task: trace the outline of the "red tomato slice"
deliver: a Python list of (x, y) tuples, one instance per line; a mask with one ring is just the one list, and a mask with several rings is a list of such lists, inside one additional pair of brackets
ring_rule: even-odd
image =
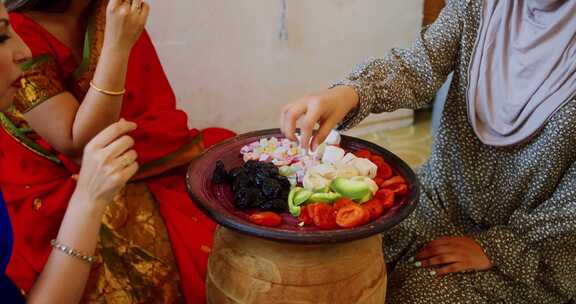
[(381, 189), (376, 193), (375, 197), (379, 199), (384, 209), (387, 209), (393, 206), (395, 198), (395, 192), (389, 189)]
[(358, 204), (350, 204), (352, 205), (347, 205), (338, 210), (336, 217), (336, 222), (338, 226), (345, 228), (350, 228), (362, 225), (362, 224), (366, 223), (369, 218), (370, 214), (366, 211)]
[(372, 155), (370, 158), (370, 160), (374, 163), (385, 163), (385, 162), (384, 158), (378, 155)]
[(316, 203), (314, 204), (308, 205), (308, 211), (312, 218), (314, 223), (318, 228), (323, 229), (332, 229), (336, 227), (336, 221), (334, 213), (333, 207), (325, 203)]
[(372, 155), (370, 151), (368, 150), (359, 150), (355, 152), (354, 151), (354, 155), (360, 158), (365, 158), (370, 159), (370, 158)]
[(281, 216), (273, 212), (258, 212), (251, 215), (250, 214), (249, 220), (253, 223), (258, 225), (270, 227), (274, 227), (278, 226), (282, 223), (282, 219)]
[(376, 155), (371, 155), (370, 159), (378, 168), (377, 177), (384, 179), (388, 179), (393, 176), (393, 172), (391, 168), (388, 164), (384, 159), (383, 157)]
[(384, 181), (381, 185), (380, 187), (383, 188), (388, 188), (391, 186), (399, 184), (406, 184), (406, 182), (404, 178), (398, 175)]
[(378, 177), (374, 178), (374, 182), (378, 185), (379, 188), (380, 186), (380, 185), (386, 180), (382, 178), (377, 176)]
[(397, 184), (390, 186), (386, 189), (389, 189), (393, 191), (396, 195), (403, 195), (408, 193), (408, 188), (406, 184)]
[(347, 198), (341, 198), (336, 201), (333, 206), (334, 211), (336, 214), (338, 210), (348, 205), (351, 205), (356, 204), (351, 200)]
[(388, 179), (393, 176), (393, 171), (391, 167), (385, 162), (384, 162), (379, 165), (376, 166), (378, 166), (377, 177), (379, 177), (385, 180)]
[(304, 205), (306, 206), (302, 206), (300, 215), (299, 216), (299, 221), (304, 223), (305, 227), (306, 226), (314, 224), (313, 218), (310, 215), (308, 205)]
[(380, 217), (382, 214), (384, 210), (383, 204), (379, 199), (375, 198), (361, 205), (368, 212), (370, 216), (370, 220), (374, 220)]

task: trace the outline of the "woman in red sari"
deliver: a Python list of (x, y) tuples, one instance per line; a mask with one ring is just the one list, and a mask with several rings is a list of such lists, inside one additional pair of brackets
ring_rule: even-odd
[[(137, 123), (139, 127), (132, 133), (141, 169), (138, 175), (107, 210), (101, 231), (97, 265), (93, 270), (84, 298), (85, 302), (120, 302), (124, 303), (177, 302), (184, 298), (191, 303), (204, 303), (204, 277), (215, 224), (195, 207), (186, 194), (183, 166), (206, 147), (234, 134), (222, 129), (189, 130), (185, 113), (176, 109), (175, 98), (148, 34), (143, 29), (147, 15), (148, 6), (140, 1), (107, 0), (41, 1), (16, 0), (7, 2), (13, 27), (30, 47), (34, 59), (26, 65), (21, 90), (14, 106), (0, 115), (0, 144), (3, 153), (0, 157), (0, 170), (11, 173), (0, 175), (0, 182), (14, 226), (14, 253), (7, 272), (14, 282), (25, 291), (29, 289), (44, 266), (50, 250), (50, 241), (56, 234), (75, 184), (76, 164), (83, 147), (95, 134), (120, 117)], [(47, 12), (59, 8), (61, 13)], [(82, 35), (74, 32), (80, 27)]]

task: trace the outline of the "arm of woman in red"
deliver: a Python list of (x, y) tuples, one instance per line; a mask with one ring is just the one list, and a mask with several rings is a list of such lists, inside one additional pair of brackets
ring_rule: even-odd
[[(135, 130), (136, 124), (122, 121), (110, 126), (95, 137), (86, 147), (82, 168), (76, 189), (70, 201), (56, 239), (58, 243), (69, 247), (86, 255), (93, 255), (95, 250), (103, 215), (108, 203), (112, 201), (115, 195), (138, 170), (138, 166), (136, 162), (137, 155), (132, 148), (134, 141), (123, 134)], [(59, 250), (53, 249), (45, 266), (27, 297), (28, 303), (79, 303), (92, 266), (84, 260), (69, 255)]]
[[(52, 97), (25, 113), (25, 118), (32, 128), (58, 151), (74, 159), (81, 155), (84, 147), (95, 135), (111, 124), (119, 119), (122, 106), (122, 96), (110, 96), (91, 87), (83, 101), (79, 102), (72, 94), (65, 92)], [(118, 0), (111, 0), (107, 9), (107, 21), (103, 48), (94, 77), (93, 82), (97, 87), (110, 91), (124, 91), (128, 60), (132, 46), (139, 37), (144, 28), (150, 7), (144, 3), (141, 9), (137, 7), (138, 1), (134, 1), (132, 7), (126, 2)]]

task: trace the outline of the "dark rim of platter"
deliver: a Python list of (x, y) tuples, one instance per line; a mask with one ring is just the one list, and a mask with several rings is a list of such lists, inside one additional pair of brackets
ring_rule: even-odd
[(410, 191), (403, 200), (401, 206), (396, 206), (397, 210), (389, 217), (385, 216), (363, 226), (350, 229), (322, 230), (318, 231), (288, 231), (255, 225), (246, 221), (240, 221), (232, 214), (218, 212), (207, 206), (205, 202), (192, 191), (190, 183), (190, 175), (195, 163), (199, 162), (211, 150), (230, 143), (248, 138), (262, 137), (281, 134), (279, 129), (268, 129), (243, 134), (226, 140), (202, 152), (190, 165), (187, 172), (186, 180), (187, 190), (190, 196), (200, 209), (219, 224), (223, 226), (245, 234), (276, 241), (305, 244), (335, 243), (363, 239), (385, 231), (397, 225), (414, 211), (420, 194), (420, 189), (418, 179), (410, 167), (401, 159), (384, 148), (362, 139), (342, 135), (342, 144), (350, 148), (367, 148), (383, 156), (394, 170), (402, 175), (409, 183)]

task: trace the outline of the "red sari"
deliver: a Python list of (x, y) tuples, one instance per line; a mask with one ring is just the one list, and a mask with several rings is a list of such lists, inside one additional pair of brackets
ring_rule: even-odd
[[(197, 130), (188, 128), (186, 114), (176, 109), (175, 98), (147, 32), (143, 34), (134, 47), (130, 57), (121, 117), (138, 123), (138, 129), (133, 133), (141, 167), (140, 175), (147, 178), (131, 183), (121, 201), (111, 205), (104, 223), (98, 248), (99, 260), (88, 285), (84, 300), (132, 303), (156, 301), (172, 301), (179, 298), (178, 292), (182, 292), (188, 303), (205, 303), (204, 284), (207, 260), (215, 224), (195, 207), (186, 194), (183, 166), (204, 148), (233, 135), (230, 131), (219, 129)], [(68, 203), (76, 183), (72, 177), (79, 170), (71, 161), (54, 149), (31, 129), (23, 119), (22, 114), (49, 98), (66, 91), (72, 93), (81, 102), (88, 90), (101, 49), (106, 1), (95, 1), (93, 16), (87, 31), (83, 62), (78, 65), (69, 49), (34, 21), (19, 13), (10, 14), (11, 24), (32, 50), (34, 60), (28, 66), (18, 100), (11, 109), (0, 115), (1, 128), (0, 133), (0, 182), (14, 227), (14, 252), (7, 273), (22, 290), (28, 291), (43, 268), (51, 250), (50, 240), (55, 238)], [(171, 279), (180, 282), (180, 291), (170, 287)], [(171, 270), (171, 258), (177, 263), (177, 272)], [(143, 214), (148, 216), (146, 222), (140, 221)], [(162, 219), (154, 219), (158, 212)], [(147, 205), (144, 201), (154, 202)]]

